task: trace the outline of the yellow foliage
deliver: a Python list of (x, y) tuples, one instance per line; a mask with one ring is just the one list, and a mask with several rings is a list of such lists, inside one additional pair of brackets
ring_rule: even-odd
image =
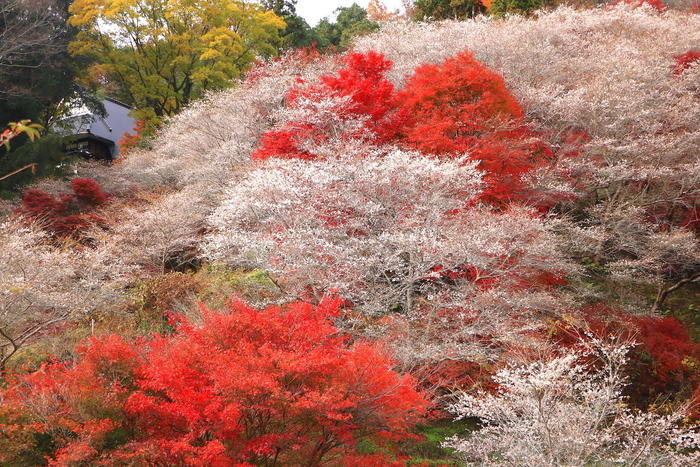
[(117, 84), (124, 94), (123, 98), (138, 109), (136, 117), (156, 120), (173, 115), (207, 89), (229, 87), (258, 56), (270, 56), (276, 53), (281, 31), (286, 26), (282, 19), (254, 2), (239, 0), (75, 0), (70, 8), (70, 23), (81, 31), (70, 47), (71, 54), (92, 58), (95, 62), (88, 72)]

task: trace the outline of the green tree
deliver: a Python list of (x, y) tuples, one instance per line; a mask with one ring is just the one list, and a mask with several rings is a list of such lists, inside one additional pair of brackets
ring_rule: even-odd
[(262, 4), (267, 10), (271, 10), (279, 16), (283, 16), (296, 13), (296, 8), (297, 0), (262, 0)]
[(331, 23), (327, 18), (323, 19), (314, 29), (318, 39), (319, 48), (325, 48), (331, 46), (346, 48), (350, 46), (353, 37), (375, 31), (379, 28), (379, 24), (368, 19), (367, 10), (355, 3), (349, 7), (342, 7), (337, 9), (337, 18), (335, 23)]
[(543, 5), (542, 0), (494, 0), (491, 7), (491, 13), (495, 16), (499, 17), (508, 14), (521, 14), (525, 15), (542, 7)]
[(292, 48), (308, 47), (315, 43), (318, 43), (318, 36), (303, 18), (296, 14), (296, 6), (297, 0), (263, 0), (262, 4), (267, 10), (271, 10), (278, 16), (282, 17), (286, 25), (285, 29), (281, 33), (284, 46)]
[(0, 126), (10, 121), (29, 119), (42, 124), (47, 130), (55, 120), (61, 117), (61, 103), (69, 96), (78, 91), (74, 83), (76, 63), (68, 53), (68, 43), (75, 38), (76, 30), (67, 24), (68, 10), (71, 0), (0, 0)]
[(309, 26), (307, 22), (301, 17), (295, 14), (284, 16), (284, 20), (287, 26), (283, 34), (283, 37), (285, 46), (293, 48), (306, 47), (319, 43), (319, 37), (315, 30)]
[(415, 19), (421, 21), (432, 20), (455, 19), (461, 20), (473, 17), (487, 10), (479, 0), (417, 0), (414, 5), (414, 15)]
[(70, 10), (71, 14), (70, 23), (81, 31), (71, 46), (71, 52), (77, 56), (91, 57), (95, 63), (89, 68), (93, 78), (115, 83), (121, 99), (136, 108), (136, 117), (154, 122), (177, 113), (192, 100), (200, 96), (205, 90), (228, 87), (259, 56), (267, 57), (275, 54), (281, 41), (280, 32), (285, 26), (284, 21), (272, 11), (266, 11), (261, 4), (242, 0), (74, 0)]
[(367, 11), (355, 3), (352, 6), (338, 9), (337, 26), (340, 33), (339, 42), (340, 47), (344, 48), (349, 46), (353, 37), (370, 33), (379, 29), (379, 24), (368, 19)]
[(4, 128), (7, 122), (29, 120), (42, 124), (40, 132), (46, 135), (31, 145), (26, 134), (17, 135), (12, 141), (11, 146), (0, 148), (0, 197), (12, 196), (21, 190), (22, 186), (39, 176), (57, 175), (66, 170), (71, 157), (62, 150), (62, 138), (50, 133), (55, 123), (70, 111), (78, 96), (82, 96), (81, 103), (97, 113), (105, 111), (88, 90), (80, 87), (75, 82), (75, 70), (82, 65), (68, 53), (69, 43), (74, 40), (77, 30), (67, 23), (69, 15), (68, 9), (72, 0), (0, 0), (0, 128)]
[(63, 151), (63, 139), (60, 135), (51, 134), (40, 138), (33, 142), (21, 145), (15, 149), (13, 145), (12, 152), (5, 154), (5, 148), (0, 148), (0, 177), (30, 164), (36, 164), (33, 170), (26, 170), (0, 181), (0, 198), (10, 198), (17, 195), (23, 186), (32, 181), (35, 177), (56, 176), (61, 176), (66, 174), (70, 167), (73, 157)]

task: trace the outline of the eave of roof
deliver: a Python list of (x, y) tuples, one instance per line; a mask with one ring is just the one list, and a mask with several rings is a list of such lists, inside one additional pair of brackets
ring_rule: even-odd
[(74, 134), (64, 137), (67, 139), (73, 139), (77, 141), (75, 142), (85, 139), (91, 139), (113, 145), (117, 145), (117, 142), (106, 138), (101, 137), (91, 133), (79, 133), (78, 134)]
[(134, 108), (116, 99), (109, 97), (105, 97), (104, 100), (106, 100), (121, 106), (127, 109), (131, 110), (135, 110)]

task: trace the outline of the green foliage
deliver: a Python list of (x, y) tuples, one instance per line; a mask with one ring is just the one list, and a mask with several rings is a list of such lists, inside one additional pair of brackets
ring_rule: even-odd
[(60, 177), (65, 175), (71, 164), (73, 157), (63, 151), (63, 138), (57, 135), (47, 135), (30, 144), (23, 144), (7, 154), (4, 149), (0, 149), (0, 175), (4, 175), (33, 162), (37, 164), (35, 174), (28, 170), (19, 173), (0, 182), (0, 197), (7, 198), (15, 196), (23, 186), (29, 183), (37, 177), (56, 176)]
[[(436, 466), (444, 467), (461, 465), (460, 459), (456, 456), (454, 450), (442, 447), (442, 443), (451, 437), (458, 435), (462, 436), (478, 428), (478, 423), (473, 419), (455, 421), (450, 418), (439, 418), (418, 426), (413, 430), (417, 438), (399, 443), (399, 445), (392, 448), (398, 451), (404, 460), (401, 465), (429, 467)], [(369, 454), (388, 456), (392, 455), (391, 450), (384, 446), (377, 445), (370, 440), (363, 440), (358, 446), (358, 450), (364, 453)]]
[(296, 13), (296, 6), (297, 0), (262, 0), (261, 3), (265, 9), (273, 11), (276, 15), (280, 16), (284, 16)]
[(543, 3), (542, 0), (494, 0), (491, 9), (491, 13), (495, 16), (499, 17), (508, 14), (520, 14), (525, 15), (542, 7)]
[(350, 7), (338, 9), (337, 26), (340, 33), (339, 40), (339, 46), (344, 48), (349, 46), (353, 37), (369, 33), (377, 30), (379, 26), (376, 22), (370, 21), (367, 17), (367, 11), (355, 3)]
[(455, 421), (451, 419), (439, 419), (427, 424), (422, 425), (417, 428), (416, 433), (423, 439), (406, 446), (404, 453), (412, 457), (408, 465), (443, 466), (460, 465), (452, 449), (442, 448), (442, 443), (447, 439), (458, 434), (462, 436), (467, 432), (475, 430), (478, 426), (473, 419)]
[(365, 9), (354, 3), (351, 7), (337, 8), (338, 15), (335, 23), (331, 23), (327, 18), (322, 20), (313, 30), (316, 36), (319, 48), (325, 48), (333, 46), (343, 48), (348, 48), (351, 44), (352, 39), (357, 36), (370, 33), (377, 30), (380, 26), (376, 22), (369, 20)]
[(307, 22), (301, 17), (295, 14), (283, 15), (286, 26), (285, 30), (282, 33), (283, 42), (285, 47), (296, 48), (308, 47), (319, 43), (319, 39), (317, 31), (309, 26)]
[(308, 47), (319, 42), (317, 34), (315, 32), (302, 17), (296, 14), (296, 6), (297, 0), (262, 0), (262, 4), (265, 9), (273, 12), (284, 20), (286, 25), (284, 30), (280, 33), (282, 40), (282, 46), (288, 48), (293, 48)]
[(415, 19), (420, 21), (433, 20), (456, 19), (462, 20), (473, 17), (485, 11), (483, 4), (478, 0), (417, 0), (414, 5), (415, 10), (414, 15)]
[[(169, 315), (183, 313), (190, 316), (195, 308), (195, 303), (200, 301), (211, 308), (224, 307), (231, 296), (236, 296), (252, 302), (280, 298), (280, 291), (269, 275), (263, 271), (234, 270), (218, 264), (206, 264), (196, 272), (185, 273), (173, 272), (156, 276), (150, 279), (138, 282), (132, 289), (130, 294), (132, 299), (129, 309), (133, 317), (133, 329), (138, 334), (172, 332), (173, 328), (169, 322)], [(191, 316), (196, 319), (200, 317), (196, 314)]]
[(234, 270), (218, 264), (209, 264), (202, 268), (195, 274), (195, 278), (205, 285), (196, 297), (212, 308), (223, 307), (230, 296), (234, 295), (251, 302), (281, 298), (283, 294), (270, 275), (263, 271), (257, 270), (250, 271), (239, 269)]

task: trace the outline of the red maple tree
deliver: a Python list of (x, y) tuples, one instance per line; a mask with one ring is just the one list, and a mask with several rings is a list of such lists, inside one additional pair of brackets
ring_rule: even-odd
[(526, 126), (522, 107), (510, 93), (502, 77), (475, 59), (471, 54), (465, 52), (438, 64), (426, 64), (418, 67), (396, 99), (401, 103), (398, 111), (404, 124), (401, 140), (407, 146), (427, 154), (460, 156), (468, 153), (470, 159), (479, 161), (478, 168), (484, 171), (487, 186), (481, 198), (490, 204), (503, 205), (511, 201), (523, 201), (527, 199), (527, 191), (521, 177), (529, 171), (546, 163), (552, 153), (540, 136)]
[(357, 459), (363, 456), (356, 448), (359, 440), (370, 438), (379, 443), (410, 437), (410, 429), (421, 419), (428, 404), (410, 376), (398, 374), (391, 369), (392, 363), (378, 346), (364, 342), (350, 343), (330, 322), (337, 315), (341, 300), (325, 300), (317, 306), (299, 302), (257, 311), (234, 299), (222, 314), (201, 307), (203, 321), (200, 326), (183, 320), (175, 334), (160, 336), (132, 344), (115, 335), (88, 341), (75, 364), (49, 363), (38, 371), (19, 377), (1, 394), (6, 404), (0, 415), (3, 429), (16, 434), (0, 440), (0, 461), (16, 461), (17, 450), (9, 451), (9, 447), (21, 445), (24, 452), (32, 449), (29, 433), (51, 438), (49, 456), (54, 464), (128, 462), (170, 465), (317, 465), (327, 460)]
[(78, 236), (90, 223), (99, 222), (100, 218), (91, 212), (108, 201), (109, 197), (102, 189), (100, 185), (92, 179), (82, 178), (74, 178), (71, 182), (72, 194), (62, 194), (56, 197), (40, 190), (27, 190), (23, 192), (21, 208), (17, 209), (16, 213), (35, 222), (39, 222), (45, 230), (62, 237), (71, 236)]
[(336, 127), (329, 129), (324, 121), (295, 120), (264, 134), (253, 159), (282, 158), (314, 159), (319, 156), (309, 151), (307, 143), (318, 144), (332, 139), (362, 141), (375, 145), (394, 144), (432, 155), (454, 157), (468, 154), (470, 159), (479, 161), (479, 168), (484, 171), (487, 186), (480, 200), (500, 207), (512, 201), (526, 201), (530, 198), (521, 176), (545, 163), (553, 156), (542, 136), (527, 127), (521, 106), (508, 90), (501, 76), (476, 60), (466, 52), (437, 64), (424, 65), (416, 69), (403, 89), (397, 91), (386, 75), (393, 65), (380, 54), (371, 51), (364, 53), (350, 53), (345, 58), (345, 66), (337, 74), (323, 76), (318, 84), (312, 85), (302, 81), (287, 93), (287, 108), (294, 110), (305, 109), (311, 112), (314, 105), (330, 99), (346, 99), (334, 109), (334, 117), (342, 121), (358, 120), (364, 122), (360, 127), (350, 126), (351, 130), (339, 131)]

